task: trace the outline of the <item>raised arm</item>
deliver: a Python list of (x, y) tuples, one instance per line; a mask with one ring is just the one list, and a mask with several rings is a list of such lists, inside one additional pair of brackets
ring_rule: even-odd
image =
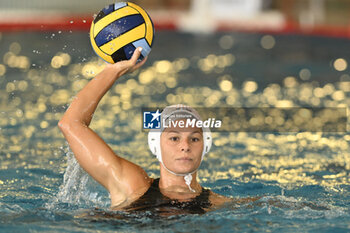
[(89, 126), (96, 108), (99, 102), (105, 94), (112, 86), (117, 79), (126, 73), (133, 71), (143, 65), (146, 59), (137, 64), (137, 60), (141, 52), (140, 48), (135, 50), (131, 59), (127, 61), (122, 61), (112, 65), (107, 65), (105, 69), (89, 82), (76, 96), (58, 124), (59, 128), (63, 133), (81, 167), (110, 192), (112, 205), (126, 200), (126, 198), (135, 192), (148, 188), (150, 179), (142, 168), (116, 155), (112, 150)]

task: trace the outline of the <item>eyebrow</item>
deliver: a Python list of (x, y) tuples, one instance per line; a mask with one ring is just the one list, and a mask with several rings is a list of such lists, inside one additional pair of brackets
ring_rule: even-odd
[(198, 133), (201, 134), (201, 131), (197, 130), (191, 133), (192, 134)]
[[(174, 130), (169, 130), (171, 131), (166, 131), (166, 133), (175, 133), (179, 134), (181, 132)], [(201, 131), (197, 130), (193, 132), (190, 134), (192, 135), (196, 133), (202, 134), (201, 133)]]
[(168, 133), (181, 133), (178, 131), (174, 130), (171, 130), (167, 131), (164, 132)]

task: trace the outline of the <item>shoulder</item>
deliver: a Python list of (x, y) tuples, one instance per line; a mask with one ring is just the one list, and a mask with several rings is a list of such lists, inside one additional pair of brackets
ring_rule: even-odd
[(224, 205), (226, 203), (234, 201), (234, 199), (229, 197), (224, 196), (216, 193), (210, 190), (209, 193), (209, 199), (213, 207), (218, 207)]
[(125, 185), (128, 187), (124, 187), (124, 189), (129, 191), (126, 193), (121, 191), (117, 189), (114, 189), (110, 191), (111, 205), (112, 209), (121, 209), (129, 205), (137, 200), (141, 197), (148, 191), (155, 179), (151, 178), (148, 178), (146, 182), (142, 183), (142, 185), (140, 185), (132, 187), (133, 184), (129, 184)]
[(219, 207), (227, 203), (242, 204), (244, 204), (256, 201), (260, 199), (262, 197), (255, 197), (237, 198), (227, 197), (216, 193), (210, 190), (209, 199), (212, 204), (213, 207)]

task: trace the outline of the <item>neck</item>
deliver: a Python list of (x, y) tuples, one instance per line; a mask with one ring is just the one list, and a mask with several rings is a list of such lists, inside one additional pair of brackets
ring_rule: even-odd
[[(175, 175), (166, 170), (162, 164), (160, 164), (160, 179), (159, 184), (160, 188), (167, 191), (182, 192), (190, 192), (190, 190), (188, 186), (185, 181), (184, 176), (180, 175)], [(196, 179), (197, 175), (197, 171), (192, 174), (192, 180), (190, 185), (193, 190), (195, 190), (195, 193), (200, 192), (201, 192), (201, 187), (199, 183), (198, 183)]]

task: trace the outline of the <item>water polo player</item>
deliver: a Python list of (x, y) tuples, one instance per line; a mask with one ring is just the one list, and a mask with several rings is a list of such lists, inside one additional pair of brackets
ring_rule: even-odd
[[(119, 77), (138, 68), (144, 64), (146, 59), (137, 64), (142, 48), (137, 48), (131, 59), (107, 65), (105, 69), (87, 84), (76, 96), (59, 123), (59, 127), (63, 133), (81, 167), (109, 191), (112, 209), (139, 210), (152, 207), (173, 210), (177, 209), (189, 213), (202, 213), (211, 208), (216, 207), (231, 199), (221, 196), (201, 187), (196, 178), (198, 169), (205, 153), (209, 151), (211, 144), (210, 130), (193, 127), (185, 128), (171, 127), (157, 131), (151, 131), (148, 138), (151, 151), (155, 154), (160, 162), (160, 179), (151, 179), (143, 168), (115, 154), (112, 150), (89, 126), (96, 108), (101, 99)], [(183, 118), (175, 116), (180, 114), (186, 114), (191, 118), (200, 119), (196, 111), (189, 107), (182, 106), (180, 107), (166, 107), (162, 113), (163, 116), (174, 117), (174, 121), (179, 121)]]

